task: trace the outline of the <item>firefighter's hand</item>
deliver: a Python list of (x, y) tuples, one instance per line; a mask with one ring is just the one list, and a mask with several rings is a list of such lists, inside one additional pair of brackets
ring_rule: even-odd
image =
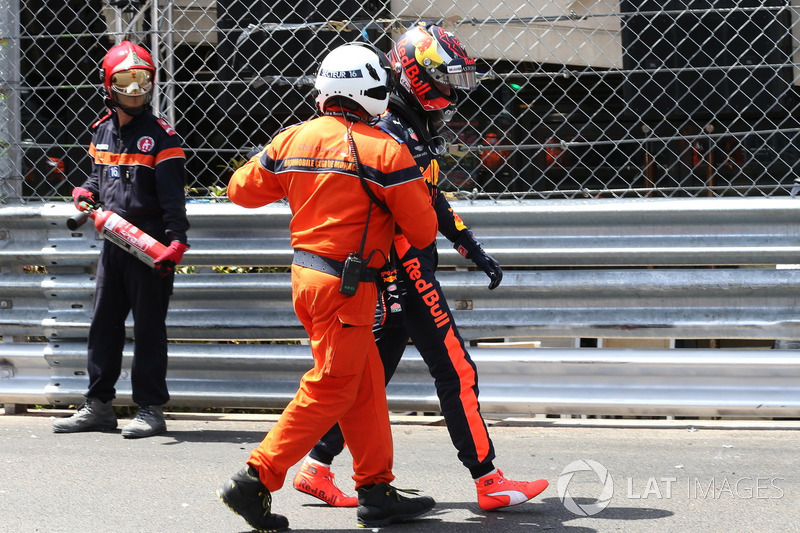
[(94, 207), (95, 203), (92, 192), (82, 187), (77, 187), (73, 189), (72, 194), (73, 201), (77, 209), (81, 211), (86, 211)]
[(491, 290), (495, 289), (501, 283), (503, 275), (502, 269), (497, 261), (483, 250), (480, 244), (469, 229), (465, 229), (459, 238), (454, 242), (454, 248), (464, 257), (472, 261), (478, 267), (483, 270), (490, 279), (488, 287)]
[(154, 267), (157, 274), (162, 277), (165, 277), (174, 271), (175, 266), (181, 262), (184, 253), (189, 247), (189, 246), (178, 241), (173, 241), (166, 249), (154, 262)]

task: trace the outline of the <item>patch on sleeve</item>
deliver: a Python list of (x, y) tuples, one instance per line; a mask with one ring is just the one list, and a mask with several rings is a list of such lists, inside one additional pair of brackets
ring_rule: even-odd
[(157, 119), (157, 123), (162, 127), (169, 136), (175, 135), (177, 133), (167, 121), (163, 119)]

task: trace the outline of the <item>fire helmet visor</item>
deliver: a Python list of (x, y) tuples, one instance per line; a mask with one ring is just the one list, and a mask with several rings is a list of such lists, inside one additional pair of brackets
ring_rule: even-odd
[(111, 89), (118, 94), (124, 94), (130, 96), (143, 96), (147, 94), (151, 91), (153, 85), (152, 80), (152, 72), (144, 69), (129, 69), (114, 73), (111, 77)]

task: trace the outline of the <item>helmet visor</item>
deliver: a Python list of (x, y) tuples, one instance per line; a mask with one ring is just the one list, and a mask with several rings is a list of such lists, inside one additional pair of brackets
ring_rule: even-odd
[(447, 75), (447, 80), (451, 87), (469, 91), (473, 90), (477, 85), (477, 79), (476, 72), (474, 69), (470, 71), (464, 71)]
[(141, 96), (147, 94), (152, 88), (152, 74), (149, 70), (141, 69), (130, 69), (114, 73), (111, 77), (111, 87), (115, 92), (132, 96)]
[(447, 73), (440, 70), (436, 70), (431, 74), (435, 81), (448, 85), (452, 88), (470, 91), (477, 87), (476, 65), (467, 65), (451, 64), (446, 67)]

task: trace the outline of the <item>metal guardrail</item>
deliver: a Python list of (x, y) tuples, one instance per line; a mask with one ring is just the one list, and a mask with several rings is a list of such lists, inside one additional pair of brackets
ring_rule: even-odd
[[(488, 292), (483, 275), (474, 272), (444, 271), (438, 276), (463, 336), (468, 339), (532, 337), (722, 338), (757, 339), (794, 338), (800, 336), (797, 289), (800, 285), (800, 270), (732, 269), (645, 269), (640, 270), (506, 271), (501, 288)], [(266, 274), (199, 274), (178, 276), (168, 318), (170, 338), (184, 340), (246, 340), (301, 339), (307, 337), (292, 310), (289, 273)], [(31, 274), (0, 274), (4, 309), (0, 310), (0, 330), (4, 335), (45, 337), (52, 340), (86, 338), (90, 322), (94, 282), (90, 274), (53, 274), (36, 283)], [(132, 321), (127, 326), (132, 337)]]
[[(775, 269), (775, 264), (796, 262), (800, 255), (800, 201), (791, 198), (675, 199), (454, 203), (455, 208), (506, 269), (502, 286), (488, 292), (484, 274), (466, 270), (469, 264), (442, 241), (439, 277), (464, 337), (469, 340), (562, 337), (749, 339), (800, 338), (798, 307), (800, 270)], [(221, 274), (206, 266), (289, 266), (288, 209), (278, 205), (250, 211), (227, 203), (189, 204), (191, 248), (184, 258), (198, 273), (178, 276), (168, 319), (170, 338), (170, 387), (175, 405), (230, 407), (282, 407), (293, 394), (300, 376), (312, 363), (306, 345), (247, 343), (260, 340), (299, 340), (306, 337), (291, 308), (289, 277), (287, 273)], [(570, 414), (652, 414), (728, 416), (797, 416), (800, 406), (797, 352), (786, 350), (644, 350), (493, 348), (475, 347), (470, 350), (480, 368), (482, 409), (487, 413)], [(0, 213), (0, 335), (0, 403), (70, 404), (78, 401), (86, 387), (85, 350), (94, 284), (91, 272), (101, 244), (90, 227), (71, 233), (63, 223), (74, 209), (67, 203), (32, 206), (5, 206)], [(393, 410), (439, 410), (432, 383), (418, 354), (410, 347), (388, 392)], [(124, 372), (119, 388), (119, 403), (131, 402)], [(22, 265), (45, 265), (48, 274), (22, 274)], [(126, 351), (125, 369), (129, 369), (131, 351)], [(21, 342), (25, 337), (48, 342)]]
[[(507, 414), (796, 417), (800, 411), (800, 361), (795, 350), (776, 350), (754, 356), (753, 350), (564, 349), (471, 348), (471, 354), (479, 370), (482, 412)], [(171, 344), (168, 383), (173, 405), (201, 407), (283, 408), (294, 395), (301, 375), (313, 364), (308, 346), (293, 345)], [(0, 402), (65, 406), (79, 402), (88, 385), (85, 367), (85, 342), (13, 345), (0, 344)], [(414, 347), (409, 347), (387, 391), (390, 408), (399, 411), (439, 411), (438, 400), (426, 366)], [(117, 404), (132, 404), (129, 372), (133, 346), (126, 346), (122, 375), (117, 384)]]
[[(800, 198), (763, 198), (611, 199), (453, 202), (455, 209), (471, 226), (486, 248), (506, 267), (670, 266), (767, 265), (797, 262), (800, 257)], [(234, 265), (251, 266), (288, 265), (291, 260), (287, 227), (290, 214), (287, 206), (269, 206), (258, 209), (244, 209), (229, 203), (189, 203), (188, 212), (192, 226), (190, 236), (192, 246), (183, 259), (187, 265)], [(40, 205), (8, 206), (0, 208), (0, 261), (5, 265), (85, 266), (91, 264), (99, 253), (98, 242), (88, 225), (72, 235), (63, 223), (75, 211), (69, 203)], [(445, 267), (469, 265), (442, 239), (440, 249), (440, 263)]]

